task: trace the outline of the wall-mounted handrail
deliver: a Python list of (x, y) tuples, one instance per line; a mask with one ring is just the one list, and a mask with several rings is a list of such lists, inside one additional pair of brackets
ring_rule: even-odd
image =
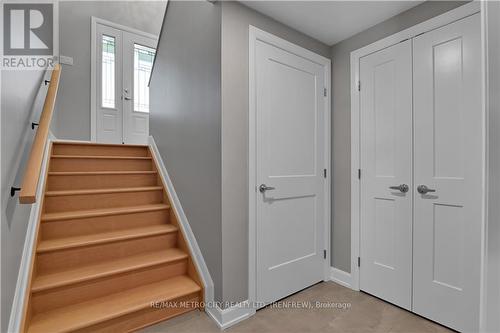
[(31, 204), (36, 202), (36, 192), (40, 176), (46, 142), (48, 137), (50, 125), (54, 109), (58, 89), (61, 70), (60, 64), (56, 64), (52, 72), (48, 90), (43, 107), (38, 126), (31, 149), (28, 161), (26, 165), (26, 170), (23, 179), (19, 196), (19, 202), (22, 204)]

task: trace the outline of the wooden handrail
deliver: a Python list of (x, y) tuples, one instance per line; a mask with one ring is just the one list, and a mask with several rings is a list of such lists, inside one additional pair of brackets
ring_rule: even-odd
[(45, 146), (46, 144), (55, 104), (58, 89), (61, 70), (60, 64), (56, 64), (52, 72), (48, 90), (43, 107), (39, 122), (38, 128), (34, 138), (28, 161), (26, 167), (19, 197), (19, 202), (22, 204), (31, 204), (36, 202), (36, 192), (38, 185), (43, 159)]

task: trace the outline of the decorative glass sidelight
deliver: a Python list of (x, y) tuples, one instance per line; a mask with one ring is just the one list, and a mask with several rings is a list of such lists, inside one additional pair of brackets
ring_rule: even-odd
[(144, 46), (138, 44), (134, 44), (134, 112), (140, 112), (149, 113), (149, 88), (148, 86), (155, 55), (155, 49)]
[(116, 47), (115, 38), (107, 35), (103, 35), (102, 38), (102, 87), (102, 97), (101, 106), (104, 108), (115, 108), (115, 65)]

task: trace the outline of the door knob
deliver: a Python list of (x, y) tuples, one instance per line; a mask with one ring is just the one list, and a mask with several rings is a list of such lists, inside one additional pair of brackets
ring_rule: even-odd
[(423, 194), (425, 194), (429, 192), (436, 192), (436, 190), (435, 189), (431, 189), (429, 188), (425, 185), (419, 185), (417, 188), (418, 193)]
[(270, 187), (264, 184), (261, 184), (258, 188), (261, 193), (263, 193), (269, 190), (273, 190), (276, 188), (274, 187)]
[(128, 101), (132, 99), (129, 97), (124, 97), (124, 99)]
[(409, 186), (406, 184), (401, 184), (397, 186), (390, 186), (389, 188), (394, 190), (398, 190), (403, 193), (405, 193), (409, 191)]

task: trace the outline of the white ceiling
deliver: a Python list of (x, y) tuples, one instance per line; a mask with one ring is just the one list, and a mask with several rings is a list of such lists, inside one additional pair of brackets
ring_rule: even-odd
[(335, 44), (419, 4), (425, 1), (307, 1), (244, 1), (239, 1), (249, 7), (301, 32), (329, 45)]

